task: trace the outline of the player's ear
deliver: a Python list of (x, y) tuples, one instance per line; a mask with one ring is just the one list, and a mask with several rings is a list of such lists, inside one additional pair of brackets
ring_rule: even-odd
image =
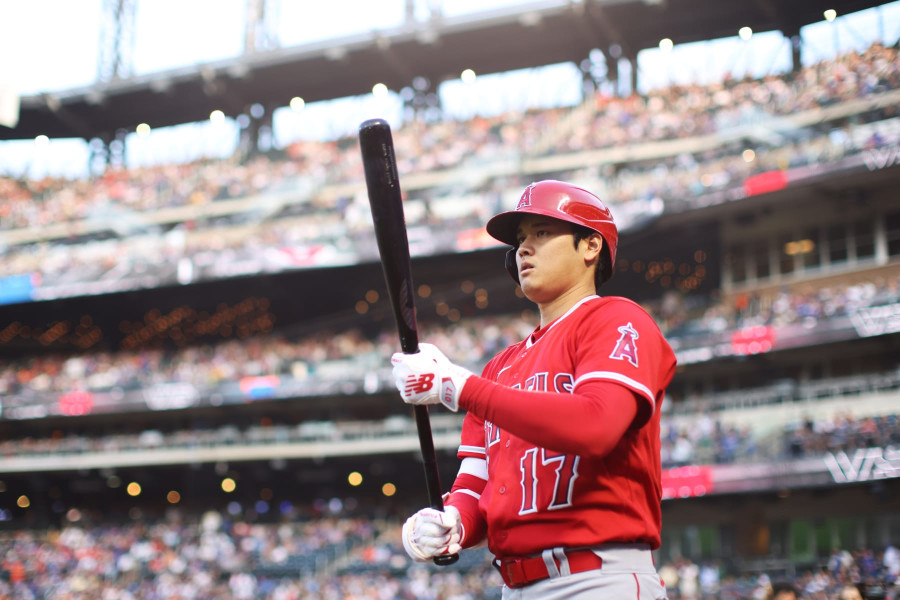
[(586, 245), (585, 250), (585, 260), (588, 262), (598, 259), (603, 248), (604, 241), (602, 237), (599, 233), (595, 232), (585, 238)]

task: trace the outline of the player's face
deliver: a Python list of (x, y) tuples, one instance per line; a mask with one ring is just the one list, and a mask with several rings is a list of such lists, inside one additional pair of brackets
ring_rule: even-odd
[(585, 263), (584, 247), (586, 242), (582, 241), (576, 249), (571, 224), (557, 219), (537, 215), (526, 215), (520, 222), (517, 229), (518, 248), (516, 254), (516, 260), (520, 282), (523, 292), (528, 299), (539, 304), (551, 302), (587, 283), (593, 288), (592, 272)]

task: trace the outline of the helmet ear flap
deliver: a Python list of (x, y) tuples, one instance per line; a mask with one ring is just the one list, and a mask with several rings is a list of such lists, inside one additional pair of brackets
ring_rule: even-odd
[(508, 272), (516, 283), (520, 283), (516, 261), (516, 256), (517, 248), (514, 247), (507, 251), (505, 258), (505, 267)]

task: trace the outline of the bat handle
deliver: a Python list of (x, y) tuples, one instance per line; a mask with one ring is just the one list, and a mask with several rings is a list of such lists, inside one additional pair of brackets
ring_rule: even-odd
[[(414, 409), (422, 454), (425, 462), (424, 466), (428, 499), (432, 509), (443, 511), (444, 507), (441, 491), (441, 485), (439, 479), (433, 440), (427, 406), (417, 405)], [(448, 554), (432, 558), (435, 565), (446, 566), (458, 562), (459, 554)]]

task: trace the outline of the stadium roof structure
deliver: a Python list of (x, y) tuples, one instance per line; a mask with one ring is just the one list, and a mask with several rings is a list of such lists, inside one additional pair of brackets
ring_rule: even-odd
[(435, 84), (458, 77), (466, 67), (481, 75), (571, 61), (579, 64), (595, 49), (620, 48), (623, 57), (634, 57), (639, 50), (657, 46), (660, 39), (670, 38), (675, 44), (733, 36), (745, 25), (757, 32), (779, 30), (792, 37), (805, 25), (823, 20), (823, 10), (832, 9), (841, 15), (881, 5), (885, 0), (789, 0), (538, 0), (491, 11), (411, 23), (389, 30), (381, 30), (311, 44), (250, 53), (231, 59), (21, 98), (20, 117), (16, 128), (0, 127), (0, 139), (26, 139), (44, 135), (55, 138), (113, 139), (119, 132), (132, 132), (142, 122), (155, 128), (205, 120), (217, 109), (232, 117), (245, 113), (256, 102), (271, 111), (298, 96), (307, 103), (368, 93), (379, 82), (396, 91), (408, 86), (419, 76)]

